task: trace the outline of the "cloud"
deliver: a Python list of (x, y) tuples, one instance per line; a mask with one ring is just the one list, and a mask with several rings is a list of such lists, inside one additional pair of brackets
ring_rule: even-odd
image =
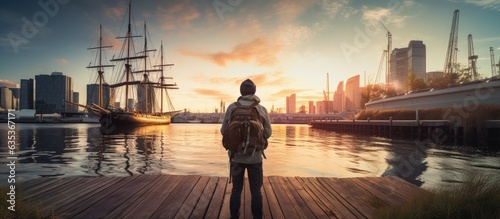
[(231, 95), (223, 93), (218, 90), (208, 89), (201, 88), (193, 89), (193, 91), (198, 95), (211, 97), (217, 99), (222, 99), (222, 100), (226, 99), (230, 99), (234, 98), (234, 95)]
[(350, 6), (350, 4), (351, 0), (322, 0), (321, 5), (322, 10), (325, 14), (331, 18), (334, 18), (339, 14), (346, 18), (350, 17), (352, 15), (357, 13), (359, 11)]
[(105, 15), (104, 16), (110, 19), (117, 20), (122, 20), (126, 14), (126, 13), (128, 10), (128, 6), (129, 5), (125, 4), (125, 1), (122, 1), (113, 3), (117, 3), (107, 7), (102, 7), (105, 9), (101, 12)]
[(403, 27), (405, 25), (406, 21), (409, 17), (404, 15), (401, 11), (412, 7), (416, 4), (413, 0), (405, 0), (399, 3), (401, 4), (392, 5), (389, 7), (375, 7), (371, 8), (363, 5), (362, 14), (362, 18), (364, 22), (369, 23), (375, 23), (382, 22), (387, 26), (391, 25), (395, 26), (399, 28)]
[(57, 58), (52, 60), (54, 61), (54, 62), (58, 64), (63, 64), (61, 65), (69, 64), (69, 61), (63, 58)]
[(201, 15), (197, 9), (194, 4), (191, 3), (187, 0), (183, 0), (181, 1), (175, 1), (174, 5), (162, 6), (158, 7), (158, 16), (161, 23), (162, 28), (168, 30), (179, 28), (187, 29), (192, 27), (192, 22), (199, 18)]
[(307, 91), (310, 91), (310, 89), (284, 89), (270, 95), (269, 99), (282, 99), (295, 93), (295, 94)]
[(17, 88), (20, 86), (16, 83), (8, 80), (4, 80), (0, 79), (0, 87), (16, 88)]
[(485, 9), (497, 11), (500, 11), (500, 2), (497, 0), (464, 0), (465, 3), (474, 5), (479, 6)]
[(240, 61), (245, 62), (252, 62), (258, 65), (263, 66), (271, 66), (277, 64), (278, 60), (277, 56), (279, 52), (283, 50), (283, 45), (281, 45), (271, 41), (270, 39), (262, 38), (256, 38), (254, 40), (236, 45), (231, 51), (227, 52), (203, 53), (191, 51), (183, 50), (179, 51), (185, 55), (204, 59), (214, 63), (219, 66), (226, 66), (228, 62)]

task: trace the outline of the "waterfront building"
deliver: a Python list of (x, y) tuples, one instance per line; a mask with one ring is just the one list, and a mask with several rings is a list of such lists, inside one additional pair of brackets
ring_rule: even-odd
[[(90, 105), (94, 104), (99, 105), (99, 84), (87, 84), (87, 96), (86, 105)], [(103, 106), (100, 107), (106, 107), (109, 105), (110, 99), (110, 89), (109, 84), (105, 83), (103, 84), (102, 85), (102, 102)]]
[(64, 102), (66, 101), (73, 102), (73, 82), (71, 77), (66, 76), (61, 72), (52, 72), (52, 75), (36, 75), (35, 78), (36, 87), (35, 90), (35, 108), (37, 109), (37, 113), (42, 114), (58, 113), (69, 112), (73, 109), (71, 104)]
[(427, 72), (426, 75), (425, 80), (428, 84), (432, 79), (439, 78), (443, 77), (444, 73), (443, 71), (430, 71), (432, 72)]
[[(73, 102), (75, 103), (79, 103), (79, 92), (73, 92)], [(76, 105), (72, 105), (72, 112), (78, 112), (79, 107)]]
[(405, 90), (405, 83), (407, 78), (410, 73), (415, 73), (416, 77), (422, 79), (426, 78), (426, 47), (422, 41), (414, 40), (409, 42), (408, 47), (402, 48), (395, 48), (391, 53), (390, 69), (389, 78), (389, 83), (393, 85), (397, 90)]
[(296, 94), (292, 94), (292, 95), (286, 97), (286, 113), (289, 114), (295, 114), (297, 112), (296, 107)]
[(360, 75), (356, 75), (348, 79), (346, 83), (345, 94), (345, 111), (354, 110), (360, 109), (361, 99), (360, 79)]
[(20, 84), (21, 88), (20, 89), (20, 109), (34, 109), (34, 81), (31, 77), (30, 79), (22, 79), (20, 80)]
[(334, 93), (333, 108), (333, 110), (339, 112), (343, 112), (345, 109), (345, 101), (344, 82), (342, 81), (338, 83), (337, 89)]
[(309, 101), (308, 104), (309, 107), (307, 108), (309, 109), (308, 112), (310, 114), (316, 114), (316, 111), (315, 106), (313, 101)]
[(6, 87), (0, 87), (0, 107), (2, 111), (6, 111), (10, 109), (13, 109), (13, 97), (11, 89)]
[(408, 49), (408, 73), (412, 72), (416, 74), (416, 78), (419, 78), (424, 79), (426, 75), (426, 45), (421, 41), (414, 40), (409, 42)]

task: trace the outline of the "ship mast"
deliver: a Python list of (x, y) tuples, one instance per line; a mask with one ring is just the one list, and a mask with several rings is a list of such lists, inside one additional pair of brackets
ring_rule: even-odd
[(173, 63), (165, 64), (164, 63), (163, 40), (162, 42), (161, 40), (161, 46), (160, 50), (161, 52), (161, 56), (160, 65), (155, 65), (155, 67), (160, 67), (161, 74), (160, 77), (160, 82), (159, 86), (161, 94), (160, 95), (161, 112), (159, 113), (163, 113), (163, 95), (164, 89), (176, 89), (177, 84), (165, 84), (164, 81), (166, 79), (172, 79), (172, 77), (164, 77), (164, 67), (166, 66), (170, 67), (175, 65)]
[(103, 101), (102, 86), (104, 79), (104, 68), (109, 67), (114, 67), (114, 65), (103, 65), (102, 62), (102, 49), (105, 48), (110, 48), (113, 46), (103, 46), (102, 33), (102, 25), (100, 25), (99, 32), (99, 46), (97, 47), (88, 48), (88, 50), (98, 49), (98, 65), (94, 66), (89, 66), (86, 68), (98, 68), (98, 78), (99, 82), (98, 91), (98, 105), (103, 108)]
[(110, 61), (125, 61), (125, 76), (126, 80), (124, 83), (120, 83), (110, 86), (111, 87), (116, 87), (125, 85), (125, 111), (129, 111), (128, 107), (129, 85), (132, 84), (137, 84), (137, 82), (131, 82), (130, 79), (131, 71), (131, 67), (130, 60), (135, 59), (140, 59), (146, 57), (144, 56), (137, 56), (131, 57), (130, 54), (133, 45), (131, 45), (132, 38), (137, 37), (141, 37), (139, 36), (133, 36), (131, 32), (131, 2), (129, 2), (128, 19), (128, 26), (127, 33), (125, 37), (115, 37), (118, 39), (124, 38), (127, 48), (127, 52), (126, 57), (122, 58), (113, 59)]

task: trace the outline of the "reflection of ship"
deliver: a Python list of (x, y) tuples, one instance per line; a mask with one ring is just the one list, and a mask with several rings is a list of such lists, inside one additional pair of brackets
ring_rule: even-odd
[[(94, 103), (90, 106), (84, 106), (89, 110), (100, 115), (101, 128), (112, 129), (116, 127), (157, 124), (169, 124), (171, 121), (171, 116), (177, 113), (173, 107), (168, 94), (167, 89), (177, 89), (176, 83), (165, 83), (165, 79), (172, 79), (163, 75), (165, 66), (173, 66), (173, 64), (163, 64), (163, 44), (161, 47), (161, 54), (160, 65), (150, 66), (148, 70), (148, 65), (150, 62), (149, 53), (157, 50), (148, 49), (147, 43), (148, 33), (144, 23), (144, 50), (135, 54), (135, 47), (132, 39), (139, 36), (132, 35), (131, 24), (131, 5), (129, 2), (128, 15), (128, 26), (126, 36), (117, 38), (124, 39), (123, 45), (118, 58), (111, 59), (111, 61), (120, 63), (115, 76), (115, 83), (109, 85), (110, 91), (110, 100), (105, 105), (103, 102), (103, 68), (113, 66), (111, 65), (102, 65), (101, 58), (101, 49), (110, 46), (102, 46), (102, 36), (98, 48), (99, 65), (93, 66), (89, 66), (89, 68), (98, 68), (99, 86), (99, 104)], [(133, 71), (132, 64), (138, 61), (142, 61), (144, 65), (144, 69)], [(117, 106), (112, 106), (113, 100), (125, 103), (124, 108)], [(168, 107), (168, 111), (164, 111), (163, 106), (164, 98)], [(141, 75), (142, 79), (137, 80), (135, 75)], [(134, 97), (137, 99), (135, 106), (134, 103)], [(117, 96), (117, 94), (122, 94), (125, 96)], [(155, 75), (152, 73), (160, 73)]]

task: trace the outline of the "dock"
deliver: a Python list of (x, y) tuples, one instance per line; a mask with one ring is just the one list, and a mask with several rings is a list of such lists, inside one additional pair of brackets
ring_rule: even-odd
[[(20, 190), (23, 195), (22, 201), (29, 201), (40, 206), (44, 210), (50, 210), (57, 218), (229, 218), (229, 201), (232, 185), (228, 183), (228, 177), (186, 175), (135, 175), (127, 177), (53, 178), (45, 177), (30, 180), (20, 185)], [(293, 177), (265, 176), (262, 190), (263, 200), (263, 218), (373, 218), (378, 206), (388, 205), (393, 206), (399, 205), (416, 195), (427, 191), (394, 176), (382, 177), (342, 178), (320, 177)], [(240, 218), (252, 218), (250, 207), (250, 193), (246, 179), (245, 183), (240, 212)]]
[(429, 140), (439, 144), (466, 145), (496, 147), (500, 144), (500, 120), (487, 120), (483, 122), (483, 126), (480, 128), (475, 127), (468, 129), (462, 126), (456, 126), (454, 122), (449, 120), (368, 120), (318, 120), (312, 121), (308, 124), (314, 128), (330, 130), (335, 132), (375, 136), (379, 136), (392, 139), (398, 139), (417, 140), (422, 141)]

